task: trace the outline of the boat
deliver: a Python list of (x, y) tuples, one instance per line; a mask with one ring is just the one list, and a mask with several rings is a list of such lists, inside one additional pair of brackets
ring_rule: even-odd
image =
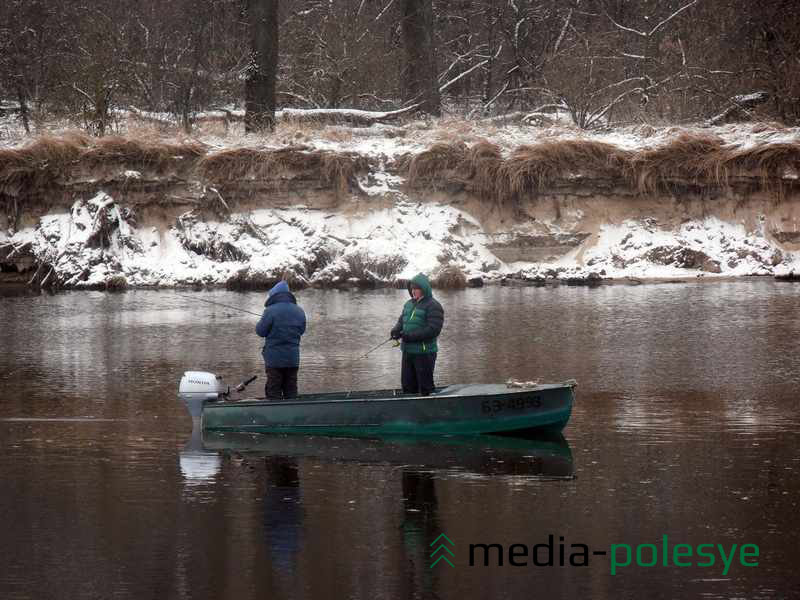
[(560, 432), (568, 422), (574, 400), (575, 381), (515, 388), (505, 384), (457, 384), (438, 387), (430, 395), (406, 394), (396, 389), (305, 394), (289, 400), (268, 401), (263, 398), (234, 398), (235, 390), (241, 391), (253, 378), (241, 384), (232, 392), (219, 375), (200, 371), (186, 371), (181, 380), (178, 392), (193, 418), (198, 420), (202, 430), (262, 433), (289, 433), (356, 436), (391, 435), (445, 435), (516, 434), (536, 432)]

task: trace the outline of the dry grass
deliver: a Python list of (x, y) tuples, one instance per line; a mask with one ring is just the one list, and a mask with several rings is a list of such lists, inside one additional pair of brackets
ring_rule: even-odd
[(628, 164), (628, 177), (639, 193), (653, 193), (661, 189), (669, 189), (671, 182), (689, 182), (702, 187), (724, 188), (728, 186), (730, 176), (740, 174), (758, 177), (763, 188), (770, 189), (776, 185), (781, 194), (783, 190), (783, 176), (786, 171), (798, 172), (800, 168), (800, 143), (765, 143), (743, 148), (728, 146), (718, 137), (705, 135), (684, 133), (661, 147), (640, 152), (632, 156)]
[(376, 257), (364, 252), (357, 252), (345, 256), (344, 259), (348, 266), (349, 276), (354, 277), (362, 281), (372, 281), (376, 279), (385, 281), (394, 279), (394, 276), (406, 266), (408, 261), (403, 256), (396, 256)]
[(442, 269), (432, 281), (432, 286), (441, 289), (463, 289), (467, 287), (467, 280), (466, 276), (460, 268), (454, 265), (450, 265)]
[(89, 166), (94, 167), (112, 165), (123, 165), (141, 169), (146, 169), (161, 173), (165, 172), (168, 168), (178, 166), (182, 164), (192, 164), (205, 154), (206, 146), (196, 141), (189, 141), (181, 143), (154, 142), (135, 138), (116, 136), (110, 136), (97, 139), (95, 143), (84, 152), (81, 161)]
[(27, 195), (49, 186), (75, 169), (96, 168), (108, 165), (122, 165), (134, 168), (149, 168), (161, 173), (170, 167), (193, 163), (205, 153), (205, 146), (195, 141), (177, 143), (153, 142), (134, 138), (110, 137), (96, 139), (81, 133), (67, 133), (59, 136), (44, 136), (23, 147), (0, 150), (0, 191), (17, 196), (23, 188)]
[(70, 133), (60, 136), (43, 136), (22, 148), (0, 149), (0, 191), (16, 197), (23, 189), (27, 191), (34, 190), (44, 187), (64, 174), (73, 164), (77, 164), (90, 141), (88, 136), (78, 133)]
[(726, 155), (727, 160), (724, 166), (729, 170), (756, 174), (760, 178), (762, 187), (766, 189), (776, 188), (782, 197), (784, 190), (783, 174), (787, 171), (796, 174), (800, 173), (800, 143), (770, 143), (743, 150), (728, 151)]
[(221, 183), (242, 180), (290, 178), (317, 178), (332, 186), (336, 191), (346, 192), (350, 182), (357, 173), (364, 172), (369, 168), (367, 157), (353, 153), (340, 153), (310, 150), (303, 146), (282, 148), (275, 150), (258, 150), (247, 148), (227, 150), (203, 157), (198, 164), (199, 173), (205, 178), (216, 183)]
[(560, 140), (544, 142), (536, 145), (520, 147), (505, 161), (498, 173), (497, 195), (503, 198), (517, 198), (529, 193), (538, 193), (555, 179), (569, 175), (581, 175), (590, 174), (613, 178), (621, 178), (629, 154), (613, 145), (602, 142), (587, 140)]
[(450, 144), (442, 143), (434, 144), (431, 148), (413, 156), (408, 162), (408, 169), (407, 178), (411, 186), (430, 185), (437, 187), (446, 182), (456, 179), (456, 171), (469, 159), (469, 148), (462, 141)]
[(676, 181), (694, 183), (713, 184), (718, 187), (727, 183), (727, 175), (725, 165), (726, 152), (721, 138), (712, 135), (681, 133), (676, 138), (661, 146), (651, 149), (646, 149), (633, 154), (628, 161), (626, 170), (628, 178), (635, 189), (641, 193), (654, 193), (660, 189), (669, 189), (670, 182)]
[(612, 144), (586, 139), (547, 139), (536, 144), (517, 148), (509, 157), (504, 159), (498, 146), (483, 139), (470, 147), (462, 142), (436, 144), (429, 149), (398, 163), (399, 168), (406, 174), (409, 186), (442, 188), (447, 185), (459, 185), (485, 198), (492, 198), (499, 202), (513, 202), (527, 196), (534, 196), (559, 179), (579, 177), (603, 178), (626, 183), (639, 194), (653, 194), (688, 185), (710, 189), (726, 188), (732, 175), (740, 174), (759, 177), (764, 189), (777, 188), (782, 195), (789, 182), (784, 180), (786, 173), (800, 173), (800, 143), (765, 143), (741, 149), (728, 145), (719, 137), (702, 133), (690, 133), (676, 129), (677, 135), (664, 145), (635, 151), (622, 149)]

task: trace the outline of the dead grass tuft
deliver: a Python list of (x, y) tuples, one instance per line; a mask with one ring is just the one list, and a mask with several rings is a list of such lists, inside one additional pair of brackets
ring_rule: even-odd
[(496, 194), (500, 197), (508, 199), (521, 197), (526, 194), (537, 193), (558, 177), (591, 174), (614, 178), (622, 177), (630, 153), (610, 144), (589, 140), (553, 140), (530, 146), (520, 147), (504, 162), (498, 173)]
[(722, 139), (716, 136), (684, 132), (664, 145), (651, 149), (646, 149), (631, 155), (627, 163), (627, 175), (635, 189), (641, 193), (654, 193), (660, 189), (669, 189), (671, 182), (679, 181), (700, 184), (713, 183), (718, 186), (723, 185), (727, 182), (727, 173), (725, 166), (728, 155)]
[(456, 178), (456, 172), (469, 158), (469, 150), (466, 144), (462, 142), (457, 142), (452, 144), (442, 143), (435, 144), (428, 149), (412, 157), (408, 162), (408, 181), (411, 186), (430, 185), (437, 187)]
[(795, 175), (800, 174), (800, 143), (785, 142), (761, 144), (753, 147), (739, 150), (728, 151), (726, 155), (725, 169), (730, 171), (751, 173), (759, 177), (763, 188), (776, 190), (781, 198), (784, 193), (784, 174), (790, 174)]
[(440, 289), (463, 289), (467, 287), (467, 278), (463, 271), (458, 267), (453, 264), (442, 269), (432, 281), (433, 286)]
[(0, 149), (0, 191), (13, 196), (19, 195), (22, 190), (33, 190), (47, 185), (58, 178), (74, 164), (78, 162), (81, 156), (91, 139), (84, 134), (76, 132), (58, 136), (43, 136), (22, 148)]
[(191, 164), (206, 152), (204, 144), (193, 141), (174, 143), (155, 142), (126, 137), (92, 138), (82, 133), (71, 132), (57, 136), (44, 136), (23, 147), (0, 150), (0, 191), (17, 197), (24, 190), (26, 195), (34, 195), (37, 191), (52, 185), (75, 169), (96, 168), (108, 165), (122, 165), (134, 168), (150, 168), (163, 173), (168, 167), (186, 163)]
[(313, 151), (302, 145), (274, 150), (259, 150), (244, 148), (223, 151), (207, 156), (200, 160), (198, 168), (202, 176), (216, 183), (221, 183), (244, 179), (318, 178), (340, 192), (346, 192), (353, 178), (359, 173), (367, 171), (369, 166), (368, 159), (362, 155), (346, 152)]
[(86, 150), (81, 161), (91, 166), (122, 165), (164, 173), (168, 168), (185, 163), (193, 163), (206, 153), (206, 146), (197, 141), (189, 141), (181, 143), (154, 142), (130, 137), (112, 136), (97, 139), (94, 145)]
[(386, 281), (393, 280), (395, 275), (402, 270), (406, 266), (408, 262), (406, 258), (401, 256), (392, 256), (378, 257), (372, 256), (365, 252), (356, 252), (343, 257), (348, 266), (349, 273), (349, 277), (354, 277), (361, 281), (373, 281), (378, 280)]

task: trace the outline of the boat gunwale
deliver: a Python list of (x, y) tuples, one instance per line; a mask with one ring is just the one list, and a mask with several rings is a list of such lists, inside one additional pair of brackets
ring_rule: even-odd
[[(264, 398), (220, 401), (204, 401), (203, 410), (207, 408), (225, 408), (259, 406), (283, 407), (328, 404), (339, 404), (404, 401), (417, 400), (462, 400), (468, 398), (479, 399), (494, 398), (535, 393), (541, 391), (548, 391), (566, 388), (573, 390), (576, 385), (575, 380), (554, 384), (541, 384), (533, 388), (521, 389), (515, 389), (511, 388), (506, 391), (488, 394), (461, 395), (457, 394), (449, 395), (402, 395), (386, 397), (367, 398), (363, 397), (347, 398), (335, 398), (315, 400), (297, 400), (275, 401)], [(350, 392), (332, 392), (318, 395), (328, 395), (345, 394)], [(373, 393), (380, 390), (364, 390), (363, 393)], [(318, 394), (308, 394), (313, 397)]]

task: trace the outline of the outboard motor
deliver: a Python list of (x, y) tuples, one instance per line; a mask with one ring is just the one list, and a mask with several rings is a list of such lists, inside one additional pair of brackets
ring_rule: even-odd
[(224, 383), (221, 376), (209, 372), (191, 371), (186, 371), (180, 381), (178, 394), (180, 399), (185, 403), (193, 421), (201, 417), (203, 402), (208, 401), (217, 401), (227, 397), (230, 390)]

